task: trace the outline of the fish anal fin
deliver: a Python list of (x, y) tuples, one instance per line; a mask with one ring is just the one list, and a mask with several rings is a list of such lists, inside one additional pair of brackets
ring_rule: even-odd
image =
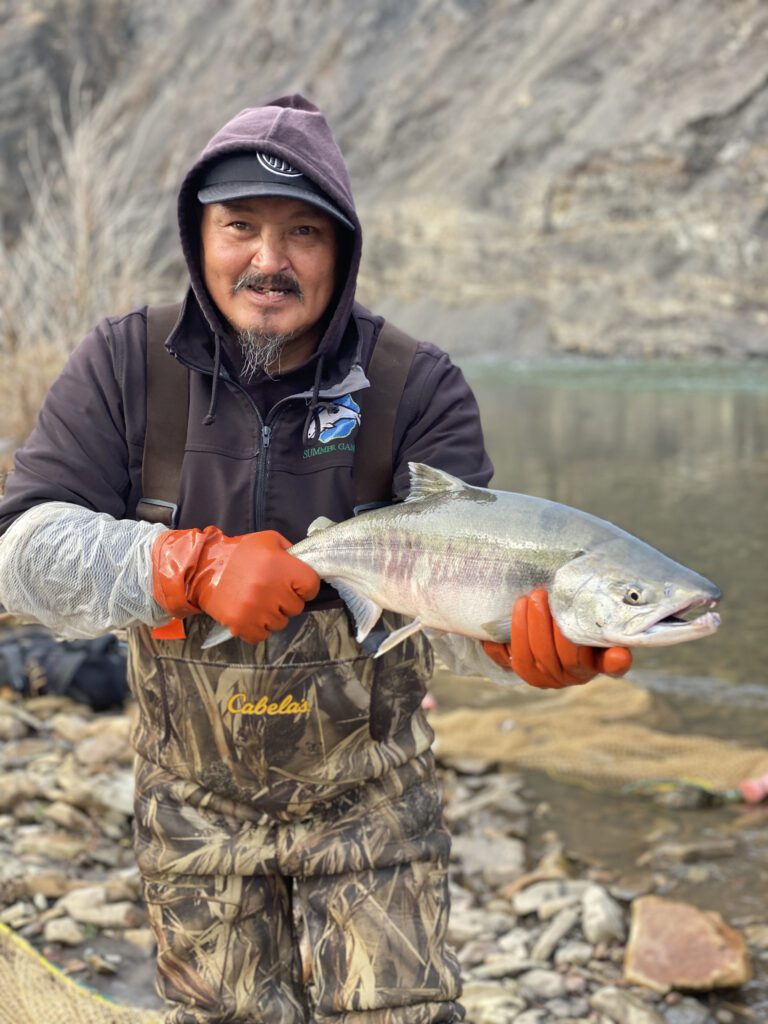
[(381, 615), (382, 607), (358, 592), (348, 581), (328, 577), (327, 581), (336, 589), (350, 610), (354, 618), (356, 627), (356, 639), (359, 644), (365, 639)]
[(501, 619), (493, 620), (482, 624), (481, 628), (486, 632), (491, 640), (498, 643), (509, 643), (511, 631), (511, 611), (509, 616)]
[(469, 486), (459, 479), (443, 471), (421, 463), (409, 462), (410, 480), (410, 490), (405, 502), (410, 502), (453, 492), (458, 492), (468, 489)]
[(417, 618), (404, 626), (390, 633), (384, 641), (380, 644), (373, 658), (377, 658), (385, 653), (395, 647), (408, 637), (422, 629), (422, 622)]

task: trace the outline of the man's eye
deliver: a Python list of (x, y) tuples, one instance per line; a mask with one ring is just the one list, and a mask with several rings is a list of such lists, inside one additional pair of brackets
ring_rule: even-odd
[(302, 236), (308, 236), (316, 233), (317, 229), (312, 225), (300, 225), (295, 229), (295, 233), (296, 233)]

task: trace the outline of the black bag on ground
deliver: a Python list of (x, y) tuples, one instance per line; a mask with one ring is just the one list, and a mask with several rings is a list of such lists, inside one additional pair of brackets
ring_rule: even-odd
[(5, 686), (24, 696), (47, 694), (65, 695), (98, 711), (122, 705), (128, 693), (127, 674), (127, 656), (125, 645), (111, 634), (92, 639), (58, 641), (43, 626), (17, 626), (0, 630), (0, 687)]

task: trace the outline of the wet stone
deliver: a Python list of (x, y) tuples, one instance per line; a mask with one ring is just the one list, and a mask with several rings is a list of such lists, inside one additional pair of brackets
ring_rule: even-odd
[(536, 962), (524, 957), (512, 953), (504, 955), (499, 954), (491, 956), (480, 966), (475, 968), (472, 973), (476, 977), (484, 979), (511, 978), (524, 974), (536, 966)]
[(590, 1001), (592, 1008), (607, 1015), (616, 1024), (664, 1024), (664, 1020), (655, 1009), (631, 994), (614, 987), (606, 987), (594, 993)]
[(691, 998), (685, 998), (675, 1005), (664, 1009), (664, 1024), (718, 1024), (717, 1020), (703, 1004)]
[(750, 979), (752, 973), (743, 936), (725, 923), (718, 913), (702, 911), (689, 904), (648, 895), (635, 902), (632, 909), (632, 922), (625, 962), (625, 976), (627, 980), (664, 993), (672, 987), (703, 990), (741, 985)]
[(499, 1024), (517, 1024), (520, 1012), (525, 1009), (526, 1003), (517, 993), (515, 989), (505, 985), (471, 979), (465, 982), (461, 1001), (466, 1010), (466, 1022), (499, 1022)]
[(44, 812), (44, 817), (52, 821), (66, 830), (74, 832), (90, 832), (93, 828), (93, 823), (87, 815), (73, 806), (62, 801), (57, 801), (47, 806)]
[(128, 737), (121, 734), (117, 734), (113, 731), (87, 736), (76, 745), (74, 753), (76, 758), (79, 763), (87, 766), (129, 762), (132, 758)]
[(546, 1000), (558, 998), (566, 995), (566, 988), (563, 976), (554, 971), (541, 969), (533, 969), (521, 975), (518, 979), (521, 991), (526, 997), (538, 1000)]
[(6, 742), (19, 739), (26, 736), (28, 731), (27, 725), (15, 717), (5, 714), (0, 714), (0, 742)]
[(724, 837), (704, 839), (694, 843), (681, 843), (669, 842), (659, 844), (638, 860), (639, 864), (665, 865), (669, 864), (694, 863), (699, 861), (727, 857), (731, 857), (737, 853), (738, 845), (737, 840)]
[(493, 938), (506, 932), (514, 925), (515, 919), (511, 916), (500, 914), (489, 914), (480, 909), (471, 909), (456, 913), (451, 913), (448, 932), (450, 942), (459, 946), (472, 939), (484, 939)]
[(589, 943), (577, 941), (570, 941), (559, 947), (555, 954), (554, 959), (556, 966), (579, 966), (586, 965), (592, 957), (594, 947)]
[(62, 832), (49, 833), (40, 829), (33, 832), (23, 835), (13, 844), (13, 852), (15, 856), (33, 855), (45, 860), (71, 861), (87, 853), (90, 845), (87, 840), (79, 839)]
[(43, 819), (47, 805), (42, 800), (22, 800), (15, 805), (13, 812), (13, 819), (16, 824), (27, 824), (38, 823)]
[(76, 946), (85, 941), (86, 933), (72, 918), (66, 917), (48, 921), (45, 925), (43, 935), (46, 942), (55, 942), (69, 946)]
[(546, 1002), (546, 1010), (550, 1017), (556, 1020), (572, 1020), (574, 1017), (585, 1016), (590, 1012), (589, 1002), (585, 999), (571, 999), (567, 1000), (555, 999)]
[(498, 947), (495, 942), (487, 940), (470, 940), (458, 953), (458, 959), (463, 968), (471, 968), (484, 963), (498, 952)]
[(549, 960), (559, 943), (571, 930), (579, 920), (581, 915), (579, 908), (567, 908), (559, 913), (544, 930), (538, 938), (531, 950), (531, 959), (544, 961)]
[(582, 928), (586, 939), (593, 943), (620, 941), (625, 937), (625, 931), (624, 912), (618, 903), (601, 887), (595, 885), (588, 888), (584, 893), (582, 902), (583, 912)]
[(531, 932), (527, 929), (516, 927), (499, 938), (497, 944), (499, 950), (504, 952), (522, 954), (528, 955), (531, 942)]
[(515, 1024), (547, 1024), (548, 1018), (547, 1012), (543, 1009), (529, 1009), (524, 1012), (515, 1018)]
[(110, 975), (116, 974), (119, 966), (120, 958), (111, 958), (95, 953), (89, 953), (84, 958), (89, 968), (97, 974)]
[(551, 900), (544, 901), (539, 907), (537, 912), (540, 920), (544, 921), (557, 915), (564, 909), (581, 904), (581, 896), (577, 894), (572, 894)]
[(497, 888), (519, 876), (525, 868), (525, 845), (519, 840), (502, 836), (470, 835), (457, 835), (453, 842), (453, 856), (460, 862), (462, 870), (466, 877), (471, 878), (478, 876), (492, 888)]
[(512, 903), (513, 908), (517, 914), (522, 915), (537, 913), (542, 905), (548, 904), (557, 899), (568, 898), (581, 899), (586, 889), (590, 887), (591, 883), (581, 880), (556, 880), (538, 882), (515, 894)]
[(3, 910), (0, 914), (0, 922), (14, 929), (18, 929), (36, 918), (37, 914), (37, 910), (33, 903), (26, 901), (19, 901)]
[(6, 768), (13, 769), (20, 769), (26, 766), (31, 762), (50, 754), (50, 741), (43, 737), (27, 737), (5, 744), (3, 751), (3, 761)]
[(652, 893), (656, 887), (653, 875), (647, 872), (636, 872), (623, 875), (616, 879), (607, 886), (610, 895), (616, 899), (625, 902), (630, 902), (638, 897)]
[(78, 715), (63, 712), (53, 716), (50, 722), (50, 726), (55, 736), (73, 744), (85, 738), (89, 728), (89, 723), (87, 719)]

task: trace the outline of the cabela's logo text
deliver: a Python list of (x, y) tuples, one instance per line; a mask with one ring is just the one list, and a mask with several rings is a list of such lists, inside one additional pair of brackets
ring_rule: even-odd
[(255, 703), (248, 701), (246, 693), (237, 693), (230, 698), (227, 705), (227, 710), (233, 714), (260, 715), (288, 715), (307, 714), (311, 708), (307, 699), (295, 700), (292, 694), (286, 695), (280, 702), (270, 701), (268, 697), (263, 695)]

